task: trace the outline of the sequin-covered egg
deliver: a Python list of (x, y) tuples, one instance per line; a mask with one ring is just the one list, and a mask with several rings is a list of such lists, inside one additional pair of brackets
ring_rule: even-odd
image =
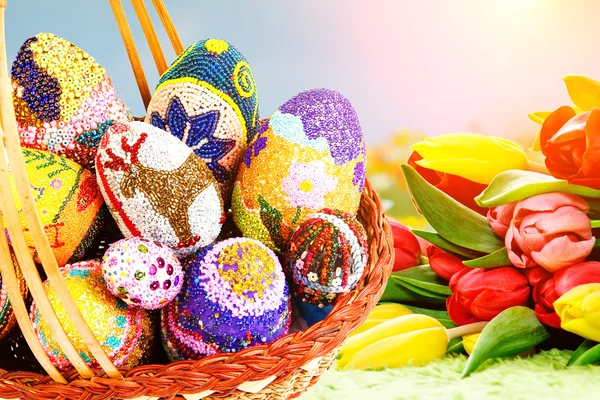
[(333, 305), (338, 295), (348, 292), (354, 288), (362, 277), (367, 261), (367, 237), (364, 228), (353, 215), (333, 210), (326, 209), (311, 216), (297, 228), (292, 237), (289, 246), (287, 272), (292, 277), (292, 294), (307, 303), (321, 307)]
[(179, 258), (190, 255), (199, 249), (212, 243), (218, 236), (225, 218), (218, 185), (205, 163), (183, 143), (163, 130), (142, 122), (129, 122), (115, 125), (108, 130), (99, 146), (96, 163), (98, 182), (107, 205), (125, 238), (141, 237), (169, 246)]
[[(104, 214), (102, 207), (104, 202), (93, 173), (68, 159), (45, 151), (23, 148), (22, 152), (37, 211), (55, 257), (59, 266), (81, 259), (99, 230)], [(35, 249), (31, 233), (27, 230), (25, 235), (29, 248)], [(19, 215), (23, 226), (27, 226), (24, 214), (20, 211)], [(13, 184), (13, 193), (19, 209), (20, 203)], [(32, 249), (36, 262), (40, 262), (36, 252)]]
[(149, 105), (145, 121), (166, 130), (193, 149), (194, 153), (203, 159), (219, 183), (224, 202), (229, 205), (233, 185), (239, 165), (249, 142), (256, 132), (259, 116), (258, 98), (254, 77), (248, 63), (241, 53), (228, 43), (218, 39), (209, 39), (196, 43), (183, 52), (162, 76)]
[(203, 250), (187, 265), (184, 286), (177, 298), (161, 310), (161, 324), (164, 347), (172, 360), (185, 359), (193, 359), (222, 352), (234, 352), (250, 346), (269, 343), (288, 333), (291, 320), (291, 308), (288, 288), (282, 268), (275, 254), (260, 242), (246, 238), (232, 238), (215, 244)]
[(278, 252), (283, 252), (294, 229), (310, 215), (324, 208), (336, 209), (353, 214), (357, 212), (365, 179), (365, 167), (366, 157), (364, 140), (356, 112), (347, 99), (337, 92), (325, 89), (317, 89), (303, 92), (286, 102), (267, 120), (262, 123), (257, 135), (249, 146), (239, 170), (232, 197), (232, 210), (235, 223), (245, 236), (259, 240)]
[[(5, 280), (1, 275), (0, 278), (0, 341), (9, 333), (16, 323), (16, 318), (13, 312), (10, 300), (8, 294)], [(14, 267), (20, 292), (22, 297), (26, 298), (28, 291), (28, 289), (24, 278), (16, 260), (14, 252), (10, 248), (10, 252)]]
[(123, 239), (111, 244), (102, 259), (102, 272), (108, 288), (112, 294), (119, 297), (129, 305), (138, 306), (148, 310), (154, 310), (162, 307), (175, 298), (181, 289), (183, 281), (183, 271), (179, 261), (169, 247), (145, 239), (137, 238)]
[(130, 120), (130, 112), (127, 106), (119, 99), (110, 79), (103, 68), (88, 54), (67, 40), (50, 33), (42, 33), (26, 40), (20, 49), (12, 65), (11, 74), (13, 86), (13, 99), (22, 147), (45, 150), (71, 159), (87, 168), (93, 168), (97, 146), (107, 129), (115, 123)]
[[(153, 340), (153, 321), (148, 311), (135, 307), (129, 307), (120, 299), (112, 295), (108, 290), (102, 276), (101, 263), (97, 261), (86, 261), (66, 266), (62, 269), (63, 278), (82, 316), (105, 352), (117, 367), (132, 368), (141, 362), (147, 355)], [(72, 365), (56, 341), (51, 330), (33, 301), (30, 315), (35, 331), (42, 346), (52, 362), (59, 369), (68, 369)], [(98, 364), (73, 325), (50, 283), (46, 281), (44, 285), (45, 292), (59, 320), (71, 342), (84, 361), (92, 367), (97, 367)]]

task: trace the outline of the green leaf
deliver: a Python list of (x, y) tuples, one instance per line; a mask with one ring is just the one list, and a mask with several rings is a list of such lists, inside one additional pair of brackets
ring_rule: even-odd
[(600, 344), (597, 343), (590, 340), (585, 340), (578, 348), (574, 353), (570, 360), (568, 361), (567, 366), (573, 365), (580, 366), (596, 363), (596, 362), (600, 361)]
[(407, 284), (421, 288), (430, 292), (445, 296), (446, 297), (451, 295), (452, 293), (448, 286), (445, 284), (432, 283), (430, 282), (399, 276), (395, 276), (392, 278), (402, 281)]
[(483, 330), (465, 366), (462, 376), (463, 378), (468, 376), (478, 368), (486, 359), (513, 356), (514, 356), (534, 347), (550, 337), (546, 329), (538, 320), (534, 311), (529, 308), (521, 306), (516, 306), (508, 309), (502, 312), (491, 321)]
[[(380, 301), (383, 302), (393, 302), (405, 304), (406, 303), (433, 304), (445, 304), (446, 297), (439, 296), (425, 291), (429, 296), (422, 295), (411, 289), (409, 284), (393, 279), (389, 279), (386, 285), (384, 292)], [(423, 289), (416, 288), (420, 293)]]
[(561, 180), (548, 175), (530, 171), (514, 170), (509, 170), (501, 173), (496, 176), (489, 185), (475, 200), (480, 207), (492, 207), (507, 204), (540, 194), (554, 192), (563, 192), (575, 194), (583, 197), (600, 198), (600, 190), (597, 190), (582, 186), (569, 184), (566, 180)]
[(463, 342), (461, 337), (458, 337), (451, 339), (448, 343), (446, 354), (453, 353), (466, 353), (465, 348), (464, 350)]
[(491, 253), (504, 247), (503, 241), (491, 230), (486, 218), (456, 201), (427, 182), (409, 165), (402, 165), (402, 169), (413, 198), (418, 207), (429, 224), (434, 228), (437, 233), (450, 242), (463, 247), (485, 253)]
[(591, 227), (594, 228), (600, 228), (600, 220), (592, 220), (591, 223)]
[(260, 210), (260, 216), (262, 221), (264, 225), (267, 229), (275, 245), (281, 248), (285, 241), (282, 234), (282, 216), (279, 210), (273, 207), (259, 194), (258, 199)]
[(410, 305), (403, 304), (406, 308), (410, 309), (413, 313), (426, 315), (436, 319), (446, 328), (449, 329), (453, 328), (457, 326), (450, 318), (448, 312), (445, 310), (433, 310), (419, 307)]
[(431, 299), (447, 299), (448, 295), (427, 289), (421, 286), (423, 285), (416, 285), (412, 283), (402, 279), (394, 278), (390, 278), (395, 280), (406, 289), (418, 294), (424, 297)]
[(506, 247), (503, 248), (486, 256), (471, 260), (463, 261), (463, 264), (468, 267), (475, 268), (492, 268), (506, 266), (510, 266), (511, 264)]
[(426, 231), (413, 229), (411, 232), (425, 240), (441, 250), (455, 255), (464, 257), (469, 258), (476, 258), (482, 255), (481, 253), (459, 246), (445, 239), (437, 233), (433, 232)]

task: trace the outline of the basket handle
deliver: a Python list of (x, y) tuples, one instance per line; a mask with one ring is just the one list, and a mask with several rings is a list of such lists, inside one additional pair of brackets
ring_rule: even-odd
[[(20, 199), (24, 216), (42, 265), (58, 298), (63, 305), (69, 318), (94, 357), (110, 378), (123, 379), (122, 375), (109, 359), (83, 318), (63, 279), (37, 212), (32, 196), (21, 148), (13, 104), (11, 80), (8, 71), (5, 36), (5, 14), (6, 0), (0, 0), (0, 118), (4, 134), (4, 140), (0, 140), (0, 154), (7, 154), (17, 193)], [(52, 332), (54, 337), (82, 377), (91, 378), (94, 374), (81, 358), (70, 341), (54, 312), (46, 295), (40, 278), (28, 248), (13, 196), (5, 157), (0, 155), (0, 183), (3, 213), (6, 219), (18, 262), (32, 294)], [(52, 370), (46, 371), (56, 380), (61, 381)], [(38, 353), (38, 359), (44, 358)], [(46, 362), (41, 362), (43, 367)], [(27, 327), (21, 329), (27, 331)], [(37, 349), (35, 345), (31, 349)], [(31, 322), (27, 321), (25, 326)]]
[[(116, 21), (130, 61), (145, 108), (147, 109), (151, 96), (148, 84), (129, 24), (122, 5), (121, 0), (109, 0)], [(157, 68), (159, 75), (162, 75), (167, 68), (167, 66), (163, 52), (155, 30), (147, 10), (144, 0), (131, 0), (133, 6), (143, 30)], [(177, 56), (184, 51), (181, 41), (163, 0), (152, 0), (155, 8), (168, 35)]]

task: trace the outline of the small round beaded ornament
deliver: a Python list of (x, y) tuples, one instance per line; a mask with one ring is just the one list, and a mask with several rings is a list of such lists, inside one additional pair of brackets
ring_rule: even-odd
[(314, 89), (299, 94), (285, 103), (267, 120), (262, 123), (257, 135), (249, 145), (239, 170), (232, 196), (232, 208), (234, 221), (245, 236), (259, 240), (277, 252), (284, 253), (291, 234), (308, 216), (324, 208), (338, 209), (353, 214), (357, 212), (364, 185), (366, 156), (364, 139), (357, 115), (349, 101), (339, 93), (325, 89)]
[(167, 352), (172, 360), (185, 359), (193, 359), (222, 352), (234, 352), (250, 346), (269, 343), (288, 333), (291, 320), (291, 307), (288, 288), (280, 263), (274, 253), (261, 243), (248, 238), (233, 238), (215, 244), (203, 250), (186, 268), (186, 277), (183, 289), (175, 300), (162, 309), (162, 327), (163, 343)]
[[(110, 293), (102, 276), (100, 261), (92, 260), (65, 266), (62, 270), (64, 280), (84, 319), (115, 366), (129, 368), (136, 366), (147, 355), (153, 340), (153, 324), (150, 314), (141, 308), (128, 307), (123, 301)], [(54, 365), (60, 369), (68, 369), (71, 364), (54, 338), (52, 332), (40, 314), (34, 301), (31, 307), (30, 317), (39, 340)], [(69, 338), (86, 363), (94, 368), (98, 365), (67, 315), (63, 305), (47, 280), (44, 284), (46, 294)]]
[[(104, 202), (94, 174), (71, 160), (45, 151), (23, 148), (22, 152), (36, 207), (38, 213), (54, 255), (59, 266), (63, 266), (69, 262), (79, 261), (90, 246), (102, 225), (104, 214), (102, 206)], [(27, 230), (25, 236), (28, 244), (38, 263), (39, 261), (31, 233)], [(15, 200), (20, 209), (20, 201), (15, 190), (14, 193)], [(22, 224), (26, 226), (24, 214), (20, 212)]]
[(26, 40), (20, 49), (12, 66), (11, 75), (13, 86), (13, 100), (22, 146), (30, 148), (45, 150), (71, 159), (87, 168), (94, 168), (94, 160), (97, 147), (106, 130), (115, 123), (122, 122), (130, 119), (130, 112), (126, 105), (119, 99), (110, 79), (103, 68), (88, 54), (70, 42), (51, 33), (42, 33)]
[(249, 142), (255, 134), (258, 125), (259, 113), (257, 92), (254, 77), (248, 63), (241, 53), (228, 43), (218, 39), (208, 39), (194, 44), (181, 54), (162, 76), (149, 105), (145, 121), (167, 131), (188, 145), (199, 157), (203, 159), (218, 181), (225, 204), (229, 204), (233, 185), (238, 167)]
[(184, 277), (181, 265), (171, 249), (158, 243), (136, 237), (129, 239), (122, 239), (112, 244), (105, 253), (102, 262), (102, 273), (110, 292), (130, 305), (141, 307), (148, 310), (154, 310), (163, 307), (175, 298), (181, 289)]
[[(13, 313), (12, 307), (7, 292), (6, 285), (1, 275), (0, 278), (0, 287), (1, 285), (0, 294), (0, 340), (7, 336), (16, 323), (16, 319)], [(26, 298), (28, 291), (26, 283), (21, 271), (16, 260), (14, 252), (10, 249), (11, 255), (21, 294), (24, 299)]]
[(142, 122), (129, 122), (115, 125), (105, 134), (99, 147), (96, 162), (98, 182), (107, 205), (124, 236), (128, 238), (141, 237), (166, 245), (175, 251), (176, 257), (185, 257), (212, 243), (218, 236), (225, 220), (225, 216), (217, 182), (204, 162), (184, 144), (163, 130)]
[(291, 238), (288, 256), (288, 272), (292, 279), (292, 293), (304, 302), (321, 307), (333, 305), (339, 294), (346, 293), (354, 288), (361, 278), (367, 262), (367, 236), (363, 227), (353, 215), (335, 210), (325, 209), (312, 216), (299, 226)]

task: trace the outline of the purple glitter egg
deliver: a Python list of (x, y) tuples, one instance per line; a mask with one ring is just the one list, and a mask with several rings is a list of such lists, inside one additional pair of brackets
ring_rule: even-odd
[(172, 360), (185, 359), (193, 359), (222, 352), (234, 352), (250, 346), (269, 343), (288, 333), (291, 317), (291, 308), (288, 288), (282, 268), (275, 254), (260, 242), (246, 238), (233, 238), (215, 244), (203, 250), (187, 265), (183, 289), (175, 300), (162, 310), (162, 329), (163, 343), (167, 352)]

